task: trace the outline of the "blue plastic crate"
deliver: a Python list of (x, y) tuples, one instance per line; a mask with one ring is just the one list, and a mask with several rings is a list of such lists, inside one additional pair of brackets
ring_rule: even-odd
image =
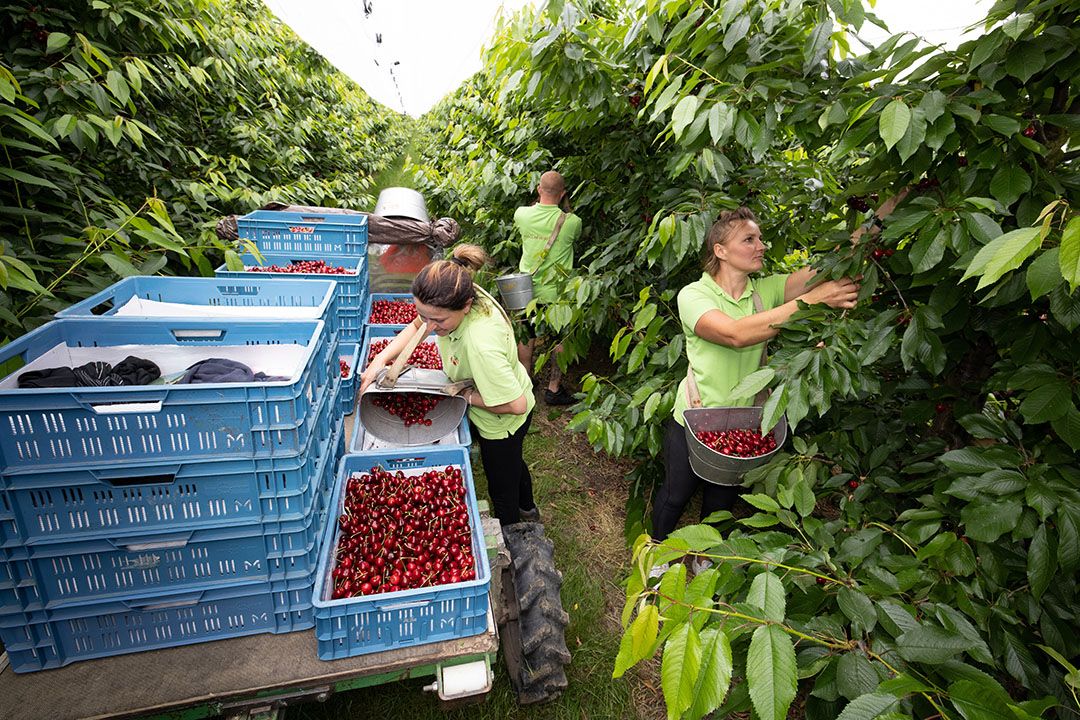
[(52, 351), (46, 366), (80, 364), (90, 358), (117, 362), (129, 353), (165, 363), (171, 357), (181, 370), (191, 358), (233, 355), (247, 359), (255, 346), (290, 348), (299, 369), (292, 381), (27, 389), (15, 386), (19, 370), (10, 371), (0, 389), (0, 473), (90, 466), (101, 470), (111, 465), (205, 458), (251, 458), (296, 456), (306, 445), (315, 415), (312, 411), (328, 382), (330, 358), (326, 325), (320, 321), (268, 322), (230, 321), (220, 322), (118, 319), (57, 319), (0, 348), (0, 363), (26, 364)]
[[(370, 348), (372, 341), (383, 339), (392, 339), (400, 333), (404, 326), (382, 325), (369, 325), (365, 330), (363, 339), (360, 345), (360, 353), (358, 366), (361, 373), (367, 366), (369, 362)], [(436, 343), (436, 335), (432, 332), (422, 343)]]
[(224, 264), (215, 270), (215, 275), (219, 278), (257, 279), (333, 279), (338, 285), (338, 302), (339, 316), (342, 308), (361, 308), (367, 300), (368, 283), (366, 255), (359, 256), (339, 255), (321, 255), (317, 258), (301, 253), (286, 254), (272, 253), (263, 253), (263, 263), (251, 254), (241, 254), (240, 259), (246, 268), (271, 265), (285, 266), (298, 261), (316, 259), (325, 261), (328, 265), (343, 267), (351, 271), (347, 274), (266, 272), (247, 270), (229, 270)]
[(157, 598), (121, 601), (0, 616), (0, 637), (13, 670), (20, 673), (59, 667), (78, 661), (264, 633), (283, 633), (309, 629), (313, 626), (312, 596), (312, 576), (304, 579), (252, 584)]
[[(491, 576), (467, 450), (460, 448), (411, 448), (402, 450), (346, 455), (339, 466), (322, 544), (322, 553), (316, 573), (313, 601), (318, 655), (324, 661), (479, 634), (487, 629), (488, 592)], [(335, 519), (342, 512), (346, 482), (353, 472), (368, 472), (375, 464), (389, 470), (402, 470), (408, 477), (452, 465), (461, 468), (467, 491), (467, 499), (477, 577), (473, 580), (429, 588), (405, 590), (356, 598), (331, 599), (333, 559), (340, 529)]]
[[(260, 582), (310, 577), (318, 562), (322, 515), (314, 506), (305, 521), (299, 523), (265, 523), (152, 535), (0, 549), (0, 615), (89, 604), (115, 600), (130, 600)], [(329, 437), (324, 444), (325, 451), (331, 452)], [(317, 502), (322, 496), (321, 491), (315, 495)]]
[[(332, 279), (313, 280), (249, 278), (239, 282), (208, 278), (138, 276), (125, 278), (83, 301), (56, 313), (56, 318), (93, 317), (147, 317), (156, 319), (180, 317), (206, 319), (225, 317), (257, 319), (323, 320), (332, 335), (338, 332), (336, 282)], [(287, 316), (274, 310), (281, 308), (291, 308)], [(134, 301), (144, 301), (133, 307), (123, 307)], [(124, 315), (116, 314), (123, 309)]]
[(86, 468), (32, 473), (0, 474), (0, 547), (6, 547), (138, 536), (156, 532), (173, 532), (267, 522), (304, 521), (310, 513), (319, 484), (318, 449), (335, 428), (336, 406), (331, 389), (321, 397), (309, 444), (300, 454), (285, 458), (211, 460)]
[(405, 300), (413, 303), (415, 298), (409, 293), (371, 293), (367, 299), (364, 308), (364, 321), (369, 327), (392, 328), (399, 330), (405, 327), (405, 324), (372, 323), (371, 316), (375, 302), (380, 300), (397, 301)]
[(359, 343), (362, 338), (365, 328), (364, 317), (360, 308), (341, 308), (338, 312), (339, 335), (341, 342)]
[(357, 367), (359, 361), (360, 343), (353, 343), (341, 342), (338, 347), (337, 356), (348, 364), (349, 368), (348, 376), (342, 378), (342, 384), (339, 401), (339, 411), (341, 415), (349, 415), (354, 412), (356, 404), (355, 393), (356, 389)]
[(367, 253), (368, 235), (368, 217), (362, 214), (324, 213), (307, 213), (261, 210), (257, 210), (237, 219), (239, 239), (252, 242), (263, 252), (284, 253), (303, 252), (316, 259), (326, 254), (343, 255), (363, 255)]

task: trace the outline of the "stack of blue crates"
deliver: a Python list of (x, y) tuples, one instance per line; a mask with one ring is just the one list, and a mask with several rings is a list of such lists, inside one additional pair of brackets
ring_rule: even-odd
[[(338, 332), (331, 352), (340, 360), (350, 362), (354, 352), (353, 347), (338, 349), (337, 343), (356, 344), (362, 339), (370, 293), (367, 266), (368, 227), (366, 215), (337, 213), (307, 213), (258, 210), (237, 219), (239, 239), (246, 244), (256, 247), (262, 257), (247, 252), (239, 257), (245, 268), (276, 265), (282, 267), (301, 261), (322, 260), (331, 266), (345, 268), (346, 274), (334, 274), (267, 272), (251, 270), (230, 270), (224, 265), (215, 270), (217, 277), (244, 280), (256, 278), (282, 279), (334, 279), (337, 283), (336, 311)], [(355, 377), (348, 372), (340, 403), (340, 414), (351, 414), (355, 405)]]
[[(345, 450), (339, 411), (341, 382), (333, 327), (337, 286), (325, 277), (311, 281), (130, 278), (62, 313), (60, 317), (0, 349), (0, 635), (15, 672), (26, 672), (61, 666), (79, 660), (267, 632), (286, 632), (313, 627), (312, 591), (337, 460)], [(16, 380), (25, 367), (76, 366), (93, 359), (115, 362), (128, 355), (185, 362), (187, 357), (248, 357), (268, 346), (296, 370), (284, 380), (262, 382), (19, 389)], [(234, 306), (282, 308), (276, 321), (230, 317), (180, 317), (190, 309)], [(169, 318), (170, 305), (188, 306)]]

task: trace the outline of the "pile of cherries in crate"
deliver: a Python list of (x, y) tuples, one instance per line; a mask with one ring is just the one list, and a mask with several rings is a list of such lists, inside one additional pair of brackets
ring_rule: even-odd
[(285, 266), (272, 265), (268, 266), (245, 266), (245, 271), (258, 272), (292, 273), (307, 274), (336, 274), (341, 275), (358, 273), (355, 269), (328, 265), (324, 260), (307, 260), (303, 261), (295, 261)]
[(351, 369), (348, 361), (343, 358), (339, 358), (339, 362), (340, 376), (343, 378), (348, 378), (350, 375)]
[(417, 310), (412, 300), (375, 300), (372, 305), (371, 313), (368, 319), (368, 324), (409, 324), (417, 317)]
[(697, 439), (714, 451), (725, 455), (746, 458), (761, 456), (776, 449), (776, 440), (771, 432), (763, 437), (758, 430), (740, 428), (721, 431), (701, 431), (696, 433)]
[(354, 473), (347, 481), (341, 515), (337, 519), (340, 530), (335, 556), (332, 598), (337, 599), (462, 582), (476, 578), (465, 484), (460, 467), (450, 466), (407, 477), (400, 471), (390, 473), (377, 466), (368, 473)]
[[(407, 362), (417, 368), (441, 370), (443, 366), (441, 356), (435, 343), (430, 341), (419, 343)], [(386, 348), (390, 341), (389, 339), (379, 339), (371, 341), (368, 353), (368, 364), (380, 352)]]

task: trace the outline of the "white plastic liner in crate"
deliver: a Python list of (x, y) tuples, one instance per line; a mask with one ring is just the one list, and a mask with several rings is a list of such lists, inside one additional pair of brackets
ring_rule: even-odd
[[(339, 466), (322, 544), (322, 553), (316, 573), (313, 601), (316, 626), (317, 651), (320, 659), (330, 660), (479, 634), (487, 630), (488, 593), (491, 576), (468, 453), (463, 447), (450, 448), (412, 448), (381, 452), (346, 455)], [(473, 553), (477, 577), (470, 581), (350, 598), (332, 599), (334, 556), (341, 527), (336, 519), (343, 511), (347, 480), (354, 473), (369, 472), (376, 464), (389, 471), (401, 470), (408, 477), (451, 466), (461, 468), (466, 490)]]
[[(0, 382), (0, 472), (29, 471), (85, 465), (100, 468), (115, 464), (200, 458), (285, 457), (299, 454), (308, 441), (316, 403), (329, 381), (330, 340), (327, 327), (322, 321), (154, 320), (139, 318), (79, 319), (55, 320), (0, 348), (0, 368), (7, 373)], [(18, 388), (17, 378), (29, 370), (62, 366), (73, 367), (92, 361), (118, 362), (131, 355), (156, 362), (164, 377), (176, 376), (196, 361), (216, 357), (240, 361), (258, 372), (289, 379), (243, 383), (169, 384), (98, 387)]]
[[(403, 447), (380, 439), (366, 432), (361, 422), (357, 421), (354, 425), (353, 433), (350, 444), (349, 453), (355, 453), (376, 450), (384, 450)], [(469, 447), (471, 443), (471, 433), (469, 423), (466, 417), (454, 431), (437, 440), (429, 444), (438, 447), (457, 446)]]
[(321, 320), (331, 325), (331, 335), (336, 331), (336, 284), (334, 280), (291, 280), (256, 278), (237, 281), (210, 278), (135, 276), (123, 279), (77, 304), (56, 313), (56, 318), (135, 316), (161, 318), (203, 318), (220, 317), (274, 319)]

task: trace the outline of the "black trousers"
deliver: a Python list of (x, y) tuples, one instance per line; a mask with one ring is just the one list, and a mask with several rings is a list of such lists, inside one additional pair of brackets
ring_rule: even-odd
[(529, 510), (535, 508), (531, 474), (523, 458), (523, 442), (531, 423), (531, 411), (522, 426), (509, 437), (500, 439), (488, 439), (481, 437), (473, 425), (473, 432), (478, 441), (482, 463), (488, 483), (488, 489), (494, 513), (503, 526), (520, 522), (520, 509)]
[(655, 498), (652, 515), (653, 537), (659, 540), (665, 539), (675, 528), (686, 506), (700, 485), (703, 490), (701, 519), (718, 510), (731, 508), (741, 488), (737, 486), (724, 486), (704, 481), (692, 471), (689, 460), (689, 451), (683, 426), (679, 425), (672, 417), (665, 422), (665, 432), (663, 445), (665, 468), (665, 479)]

